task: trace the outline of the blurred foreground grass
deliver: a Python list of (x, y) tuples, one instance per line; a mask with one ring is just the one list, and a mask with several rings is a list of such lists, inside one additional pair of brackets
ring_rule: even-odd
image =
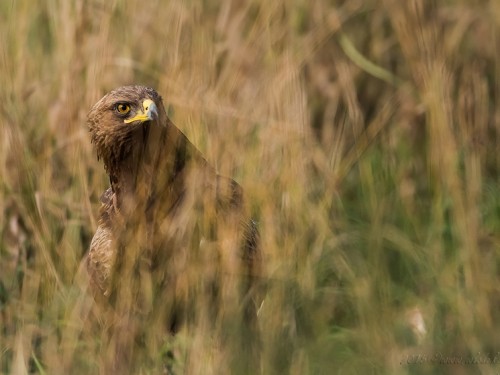
[[(136, 82), (157, 88), (170, 108), (172, 118), (222, 175), (233, 176), (244, 188), (262, 233), (268, 294), (258, 316), (263, 338), (263, 374), (387, 374), (500, 373), (500, 337), (498, 327), (500, 316), (500, 180), (500, 5), (494, 0), (471, 1), (378, 0), (356, 1), (298, 0), (258, 1), (46, 1), (10, 0), (0, 4), (0, 373), (99, 373), (102, 345), (89, 331), (75, 335), (70, 314), (79, 297), (73, 279), (96, 226), (99, 196), (107, 186), (105, 172), (93, 153), (85, 125), (87, 110), (109, 89)], [(178, 373), (220, 374), (228, 372), (202, 328), (195, 335), (179, 334), (171, 345), (186, 354), (174, 364)], [(417, 310), (424, 318), (426, 333), (412, 331), (411, 316)], [(147, 347), (152, 363), (163, 354)], [(141, 373), (154, 373), (146, 362)], [(445, 364), (447, 358), (460, 363)]]

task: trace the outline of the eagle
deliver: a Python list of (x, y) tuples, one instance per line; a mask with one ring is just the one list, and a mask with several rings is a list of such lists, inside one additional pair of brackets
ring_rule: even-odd
[[(175, 333), (185, 322), (205, 320), (215, 322), (234, 313), (248, 326), (255, 326), (257, 306), (256, 291), (262, 262), (259, 236), (256, 223), (250, 218), (241, 186), (232, 179), (219, 175), (190, 141), (173, 123), (167, 115), (161, 96), (152, 88), (136, 85), (120, 87), (108, 93), (93, 106), (88, 115), (87, 124), (98, 159), (102, 161), (110, 182), (109, 188), (102, 194), (98, 225), (85, 261), (92, 292), (97, 302), (111, 307), (116, 316), (129, 317), (122, 325), (129, 331), (144, 321), (161, 321), (167, 332)], [(136, 328), (135, 342), (142, 329)], [(132, 350), (129, 346), (124, 356), (129, 356)]]

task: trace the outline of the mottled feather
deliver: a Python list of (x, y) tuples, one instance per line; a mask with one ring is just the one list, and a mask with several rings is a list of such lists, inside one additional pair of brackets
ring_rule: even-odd
[[(256, 316), (255, 304), (247, 302), (253, 300), (257, 277), (260, 273), (261, 261), (259, 238), (256, 225), (247, 215), (241, 187), (233, 180), (218, 175), (189, 140), (175, 126), (167, 116), (161, 98), (155, 90), (140, 86), (125, 86), (110, 92), (94, 105), (88, 116), (88, 125), (98, 158), (102, 160), (110, 181), (110, 186), (101, 197), (99, 225), (91, 243), (86, 262), (93, 290), (98, 299), (104, 299), (117, 308), (126, 301), (124, 309), (146, 309), (154, 298), (162, 300), (164, 314), (173, 330), (189, 304), (198, 279), (215, 285), (214, 302), (217, 298), (220, 272), (212, 266), (222, 265), (238, 276), (242, 287), (242, 300), (247, 301), (244, 310), (245, 319), (252, 321)], [(156, 116), (146, 121), (131, 121), (143, 111), (146, 100), (153, 101), (157, 108)], [(129, 112), (124, 115), (118, 111), (118, 104), (129, 106)], [(219, 250), (212, 253), (206, 250), (214, 247)], [(227, 254), (227, 249), (235, 249), (232, 254)], [(157, 292), (146, 292), (152, 288)]]

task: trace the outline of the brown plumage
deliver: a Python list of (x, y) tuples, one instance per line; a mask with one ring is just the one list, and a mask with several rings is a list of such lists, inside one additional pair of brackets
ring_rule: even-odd
[(223, 313), (220, 307), (222, 296), (237, 294), (234, 313), (241, 312), (244, 321), (254, 321), (256, 313), (253, 292), (260, 267), (260, 255), (257, 230), (253, 221), (247, 215), (240, 186), (233, 180), (219, 176), (181, 131), (177, 129), (167, 116), (161, 98), (155, 90), (140, 86), (125, 86), (110, 92), (94, 105), (88, 116), (88, 125), (98, 158), (103, 161), (111, 186), (101, 197), (99, 226), (92, 240), (86, 262), (91, 284), (97, 299), (104, 302), (123, 314), (135, 313), (148, 319), (162, 319), (170, 331), (176, 331), (180, 322), (198, 317), (191, 308), (198, 298), (213, 306), (210, 319), (215, 320), (233, 310), (225, 307)]

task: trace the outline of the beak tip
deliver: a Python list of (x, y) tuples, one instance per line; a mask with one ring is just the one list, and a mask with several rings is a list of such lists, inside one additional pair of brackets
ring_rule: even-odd
[(154, 102), (150, 102), (147, 108), (145, 108), (147, 113), (146, 113), (148, 118), (151, 120), (155, 120), (158, 119), (159, 115), (158, 113), (158, 109), (155, 103)]

